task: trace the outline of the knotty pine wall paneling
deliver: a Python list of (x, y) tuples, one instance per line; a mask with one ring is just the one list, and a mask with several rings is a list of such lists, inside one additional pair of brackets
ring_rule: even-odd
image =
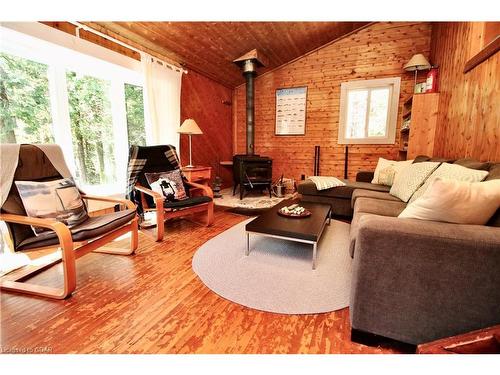
[[(182, 76), (181, 95), (181, 123), (188, 118), (194, 119), (204, 134), (192, 136), (192, 149), (193, 165), (212, 166), (212, 180), (219, 171), (224, 187), (232, 186), (232, 170), (227, 167), (219, 166), (219, 162), (225, 160), (232, 160), (232, 107), (231, 102), (232, 90), (190, 69), (188, 73)], [(180, 146), (180, 157), (183, 165), (189, 164), (189, 144), (187, 135), (181, 135)]]
[(431, 59), (433, 63), (439, 65), (439, 85), (440, 97), (438, 121), (439, 129), (436, 140), (436, 155), (452, 158), (468, 157), (484, 161), (500, 161), (500, 52), (491, 57), (467, 73), (463, 73), (465, 64), (477, 51), (475, 40), (477, 36), (478, 23), (469, 22), (434, 23), (432, 33), (432, 46)]
[[(396, 141), (394, 145), (349, 145), (349, 178), (353, 179), (359, 170), (374, 170), (379, 157), (398, 159), (400, 125), (403, 100), (413, 92), (413, 74), (404, 72), (402, 66), (417, 52), (429, 57), (430, 49), (431, 25), (427, 23), (388, 22), (374, 24), (312, 52), (288, 64), (257, 77), (255, 83), (255, 145), (256, 153), (273, 158), (273, 170), (274, 178), (278, 178), (282, 173), (287, 177), (299, 179), (302, 174), (309, 175), (313, 174), (314, 145), (321, 145), (321, 174), (343, 177), (344, 163), (344, 146), (337, 144), (340, 106), (340, 83), (352, 80), (394, 77), (401, 77), (401, 91), (399, 105)], [(277, 88), (308, 86), (306, 129), (306, 136), (275, 136), (275, 92)], [(234, 115), (234, 153), (245, 153), (245, 85), (236, 87), (233, 95)]]

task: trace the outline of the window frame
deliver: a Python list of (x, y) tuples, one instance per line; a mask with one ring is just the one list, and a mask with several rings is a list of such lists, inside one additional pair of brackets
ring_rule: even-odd
[[(395, 144), (396, 136), (397, 119), (399, 103), (401, 78), (399, 77), (350, 81), (341, 83), (340, 110), (338, 136), (338, 144)], [(368, 90), (367, 109), (365, 124), (365, 132), (366, 136), (362, 138), (350, 138), (346, 137), (348, 110), (348, 95), (351, 90), (363, 90)], [(386, 88), (389, 87), (390, 91), (389, 104), (386, 125), (386, 135), (382, 137), (380, 136), (368, 136), (367, 130), (369, 118), (371, 91), (378, 88)]]
[[(4, 40), (0, 51), (25, 59), (48, 65), (47, 75), (49, 87), (50, 110), (52, 118), (52, 129), (55, 144), (61, 145), (67, 163), (72, 175), (76, 176), (76, 155), (73, 149), (66, 72), (71, 71), (105, 80), (110, 82), (110, 91), (112, 124), (114, 135), (114, 153), (116, 164), (116, 176), (117, 180), (115, 184), (88, 185), (80, 182), (81, 187), (86, 191), (92, 194), (104, 192), (109, 195), (124, 194), (126, 183), (126, 172), (128, 160), (128, 138), (127, 117), (125, 99), (125, 83), (143, 87), (143, 93), (146, 93), (140, 62), (76, 37), (37, 23), (29, 22), (25, 23), (0, 23), (0, 31)], [(146, 140), (150, 131), (149, 123), (145, 123)], [(117, 135), (123, 134), (124, 130), (127, 135), (124, 139), (116, 139)], [(145, 122), (147, 121), (145, 105)]]

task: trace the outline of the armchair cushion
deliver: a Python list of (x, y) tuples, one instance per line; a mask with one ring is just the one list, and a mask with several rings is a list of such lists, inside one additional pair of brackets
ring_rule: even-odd
[(205, 203), (211, 202), (212, 200), (213, 199), (207, 196), (197, 196), (195, 197), (190, 197), (186, 199), (178, 201), (174, 201), (170, 202), (168, 201), (164, 201), (164, 208), (173, 209), (181, 209)]
[[(85, 221), (88, 216), (84, 203), (72, 177), (57, 180), (44, 182), (30, 181), (15, 181), (15, 183), (27, 214), (29, 217), (48, 218), (54, 218), (70, 227), (73, 227)], [(49, 230), (46, 228), (36, 227), (32, 226), (35, 235), (39, 235), (43, 232)]]
[[(90, 217), (82, 223), (70, 229), (73, 241), (78, 242), (92, 239), (101, 236), (126, 224), (134, 218), (136, 214), (135, 210), (129, 209), (99, 216)], [(16, 247), (16, 251), (25, 250), (47, 246), (57, 245), (59, 241), (54, 231), (44, 232), (39, 235), (26, 238)]]
[(152, 190), (163, 195), (165, 198), (165, 200), (171, 202), (179, 200), (183, 200), (188, 197), (184, 186), (184, 182), (180, 170), (176, 168), (176, 170), (166, 172), (150, 173), (145, 173), (146, 178)]

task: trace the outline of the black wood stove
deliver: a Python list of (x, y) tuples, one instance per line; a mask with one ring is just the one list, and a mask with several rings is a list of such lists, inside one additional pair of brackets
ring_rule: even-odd
[(234, 182), (233, 195), (234, 195), (238, 186), (240, 187), (240, 199), (242, 199), (245, 190), (256, 189), (267, 189), (271, 198), (272, 176), (272, 161), (269, 157), (254, 155), (254, 80), (257, 66), (265, 66), (263, 55), (258, 53), (257, 50), (253, 50), (233, 61), (243, 69), (243, 74), (246, 81), (246, 155), (233, 155), (233, 178)]
[(233, 176), (234, 180), (233, 195), (234, 195), (238, 186), (240, 187), (240, 199), (242, 199), (245, 190), (258, 189), (262, 190), (266, 188), (269, 192), (269, 196), (271, 197), (272, 176), (272, 159), (255, 155), (235, 155), (233, 158)]

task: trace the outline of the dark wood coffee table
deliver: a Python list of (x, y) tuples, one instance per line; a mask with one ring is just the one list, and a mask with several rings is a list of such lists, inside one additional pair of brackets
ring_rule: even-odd
[(296, 242), (313, 244), (312, 270), (316, 268), (317, 245), (320, 239), (326, 224), (330, 224), (331, 205), (316, 203), (308, 202), (296, 202), (310, 211), (312, 215), (305, 218), (289, 218), (278, 215), (277, 211), (283, 206), (287, 206), (293, 204), (289, 202), (279, 204), (250, 222), (245, 226), (247, 239), (246, 254), (248, 257), (250, 250), (250, 234), (256, 234), (269, 237), (284, 239)]

